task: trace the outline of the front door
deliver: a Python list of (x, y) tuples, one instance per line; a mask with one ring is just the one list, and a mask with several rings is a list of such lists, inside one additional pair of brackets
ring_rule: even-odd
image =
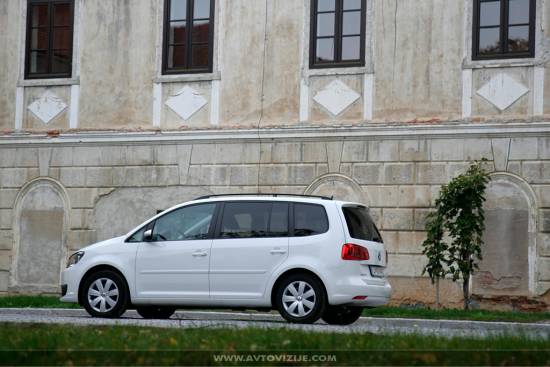
[(136, 264), (136, 291), (139, 298), (154, 298), (171, 299), (182, 298), (205, 299), (209, 298), (209, 266), (212, 242), (211, 235), (216, 203), (208, 203), (183, 207), (170, 212), (157, 219), (152, 226), (152, 241), (139, 243)]
[(210, 271), (210, 287), (212, 299), (236, 300), (243, 299), (258, 299), (263, 296), (272, 273), (288, 256), (288, 204), (283, 202), (233, 202), (229, 201), (224, 204), (218, 233), (213, 241)]

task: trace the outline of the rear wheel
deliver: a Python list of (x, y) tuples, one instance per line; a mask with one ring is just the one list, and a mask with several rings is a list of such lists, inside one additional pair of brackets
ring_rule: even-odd
[(84, 307), (89, 314), (94, 317), (114, 318), (118, 318), (126, 311), (128, 300), (128, 293), (125, 281), (119, 273), (109, 270), (100, 270), (87, 277), (83, 285), (81, 299)]
[(326, 297), (323, 285), (317, 278), (309, 274), (296, 274), (288, 277), (281, 281), (278, 286), (275, 297), (275, 305), (283, 318), (292, 323), (301, 323), (308, 324), (313, 323), (319, 319), (325, 310), (326, 304)]
[(343, 306), (328, 306), (322, 316), (322, 320), (331, 325), (349, 325), (357, 321), (361, 315), (363, 310), (363, 307)]
[(144, 307), (137, 307), (136, 310), (138, 314), (142, 317), (146, 319), (168, 319), (174, 314), (176, 309), (172, 307), (152, 306), (146, 306)]

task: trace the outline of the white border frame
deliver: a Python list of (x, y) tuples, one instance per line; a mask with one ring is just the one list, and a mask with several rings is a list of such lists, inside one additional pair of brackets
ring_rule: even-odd
[(310, 69), (310, 41), (311, 19), (311, 0), (303, 0), (304, 7), (302, 37), (301, 48), (302, 46), (301, 62), (300, 85), (300, 122), (307, 122), (309, 119), (309, 78), (318, 76), (364, 75), (362, 96), (364, 100), (363, 107), (363, 119), (367, 121), (372, 120), (373, 116), (374, 94), (374, 85), (375, 81), (374, 72), (374, 22), (375, 18), (374, 9), (374, 0), (367, 0), (365, 39), (365, 66), (359, 67)]

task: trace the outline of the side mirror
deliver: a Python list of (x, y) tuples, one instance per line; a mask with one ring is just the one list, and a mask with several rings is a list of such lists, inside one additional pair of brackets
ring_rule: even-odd
[(152, 242), (153, 240), (152, 229), (148, 229), (150, 230), (146, 230), (143, 234), (143, 242)]

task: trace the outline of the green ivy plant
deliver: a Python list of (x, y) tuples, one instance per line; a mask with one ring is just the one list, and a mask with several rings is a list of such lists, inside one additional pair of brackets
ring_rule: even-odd
[[(470, 294), (469, 283), (474, 270), (478, 269), (478, 261), (482, 259), (481, 250), (483, 243), (484, 221), (485, 223), (483, 204), (485, 200), (485, 192), (489, 179), (489, 174), (481, 167), (485, 159), (471, 165), (466, 173), (455, 177), (449, 184), (442, 187), (439, 197), (435, 200), (435, 211), (428, 216), (426, 224), (427, 238), (423, 243), (423, 254), (427, 256), (428, 262), (424, 269), (423, 273), (427, 273), (436, 285), (436, 304), (439, 308), (439, 279), (451, 275), (453, 281), (463, 280), (464, 309), (469, 309), (470, 301)], [(448, 243), (444, 237), (447, 233)]]

